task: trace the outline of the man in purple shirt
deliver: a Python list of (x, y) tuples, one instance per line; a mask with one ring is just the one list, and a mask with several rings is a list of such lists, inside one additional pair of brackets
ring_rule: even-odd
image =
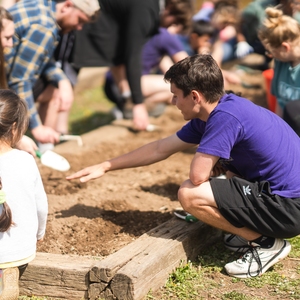
[[(183, 118), (189, 122), (175, 134), (161, 140), (156, 141), (121, 156), (84, 169), (66, 178), (69, 179), (79, 178), (83, 182), (103, 176), (108, 171), (148, 165), (163, 160), (175, 153), (198, 145), (195, 155), (191, 163), (189, 177), (181, 186), (178, 192), (178, 197), (183, 209), (205, 223), (230, 233), (225, 236), (225, 243), (227, 247), (244, 253), (241, 258), (225, 265), (225, 270), (229, 275), (240, 278), (252, 277), (263, 274), (273, 265), (288, 255), (292, 247), (286, 239), (300, 234), (300, 180), (299, 174), (300, 162), (300, 139), (292, 129), (279, 117), (270, 111), (234, 94), (226, 94), (224, 90), (224, 82), (221, 70), (210, 55), (196, 55), (187, 58), (173, 65), (165, 74), (165, 80), (170, 83), (173, 96), (172, 102), (181, 111)], [(227, 179), (214, 178), (222, 173), (226, 171)]]

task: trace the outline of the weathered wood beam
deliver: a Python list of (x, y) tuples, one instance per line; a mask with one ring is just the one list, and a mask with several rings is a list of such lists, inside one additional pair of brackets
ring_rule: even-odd
[(104, 294), (95, 294), (95, 290), (106, 292), (108, 288), (116, 299), (129, 300), (136, 300), (141, 299), (147, 294), (150, 289), (155, 290), (165, 283), (170, 273), (179, 265), (181, 261), (195, 260), (204, 248), (220, 239), (222, 232), (201, 222), (193, 223), (188, 223), (174, 218), (169, 221), (153, 229), (139, 238), (135, 241), (95, 264), (90, 273), (90, 281), (89, 296), (91, 300), (104, 296)]
[(202, 250), (221, 238), (221, 232), (201, 222), (188, 223), (174, 217), (174, 218), (164, 223), (144, 234), (133, 242), (114, 253), (103, 259), (91, 258), (79, 256), (62, 255), (45, 253), (37, 253), (36, 259), (30, 263), (20, 280), (20, 295), (29, 295), (47, 296), (55, 298), (78, 300), (83, 299), (93, 300), (98, 299), (140, 300), (148, 293), (150, 289), (155, 290), (164, 285), (169, 275), (182, 261), (195, 260)]

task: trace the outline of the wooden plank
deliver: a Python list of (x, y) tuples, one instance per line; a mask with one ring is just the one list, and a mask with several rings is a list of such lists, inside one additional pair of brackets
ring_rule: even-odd
[(34, 296), (48, 296), (56, 298), (69, 299), (75, 300), (78, 299), (87, 299), (89, 283), (88, 275), (90, 270), (95, 263), (95, 259), (91, 258), (77, 256), (42, 253), (38, 252), (36, 257), (33, 262), (30, 263), (23, 274), (20, 280), (20, 295)]
[[(155, 290), (165, 283), (170, 273), (183, 261), (194, 260), (204, 248), (221, 238), (221, 231), (213, 228), (201, 222), (193, 223), (188, 223), (173, 217), (170, 221), (164, 223), (145, 234), (135, 241), (113, 254), (95, 264), (90, 273), (90, 282), (96, 282), (107, 283), (107, 287), (104, 290), (110, 289), (113, 295), (116, 299), (129, 300), (137, 300), (141, 299), (147, 294), (150, 289)], [(93, 297), (89, 299), (97, 299), (97, 296), (104, 297), (103, 292), (96, 296), (93, 290)]]
[(156, 290), (165, 283), (170, 273), (183, 261), (194, 260), (204, 248), (221, 238), (221, 232), (201, 222), (193, 223), (188, 223), (177, 218), (173, 218), (148, 232), (127, 246), (101, 260), (87, 257), (42, 253), (38, 253), (34, 261), (30, 263), (20, 280), (20, 294), (30, 296), (34, 295), (73, 300), (88, 299), (92, 300), (101, 298), (105, 299), (140, 300), (151, 290)]

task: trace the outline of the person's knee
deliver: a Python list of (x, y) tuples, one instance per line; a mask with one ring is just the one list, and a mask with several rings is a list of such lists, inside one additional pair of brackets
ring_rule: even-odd
[(59, 94), (59, 89), (50, 84), (48, 84), (41, 94), (40, 93), (36, 100), (36, 101), (40, 103), (52, 103), (52, 105), (56, 105), (57, 102), (58, 104), (60, 99)]
[(178, 199), (182, 206), (184, 210), (188, 211), (193, 208), (196, 204), (195, 205), (196, 200), (200, 200), (199, 199), (195, 199), (195, 196), (193, 190), (194, 185), (192, 184), (190, 180), (185, 180), (187, 181), (183, 182), (178, 191)]
[(206, 181), (196, 186), (189, 180), (183, 182), (178, 191), (178, 199), (184, 209), (189, 212), (196, 210), (201, 210), (202, 207), (211, 206), (216, 206), (215, 200), (212, 191), (209, 181)]

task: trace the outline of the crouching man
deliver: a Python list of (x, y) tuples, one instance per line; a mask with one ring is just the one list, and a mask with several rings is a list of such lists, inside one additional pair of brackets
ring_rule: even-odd
[[(229, 233), (225, 238), (225, 244), (228, 248), (241, 250), (245, 253), (239, 260), (225, 264), (225, 271), (232, 276), (242, 278), (256, 276), (264, 273), (273, 265), (288, 255), (292, 247), (286, 239), (300, 234), (300, 179), (299, 175), (300, 163), (300, 140), (296, 133), (279, 117), (270, 111), (232, 93), (227, 94), (224, 90), (224, 82), (220, 68), (210, 55), (196, 55), (187, 58), (173, 65), (165, 74), (165, 80), (169, 82), (173, 96), (172, 103), (181, 111), (183, 118), (189, 122), (176, 133), (166, 138), (145, 145), (133, 151), (107, 161), (86, 168), (66, 178), (70, 180), (79, 178), (82, 183), (102, 176), (109, 171), (148, 165), (165, 159), (175, 153), (198, 145), (195, 155), (191, 163), (189, 177), (181, 186), (178, 193), (178, 199), (185, 210), (203, 222)], [(211, 178), (212, 174), (217, 176), (220, 169), (227, 170), (227, 179)]]

